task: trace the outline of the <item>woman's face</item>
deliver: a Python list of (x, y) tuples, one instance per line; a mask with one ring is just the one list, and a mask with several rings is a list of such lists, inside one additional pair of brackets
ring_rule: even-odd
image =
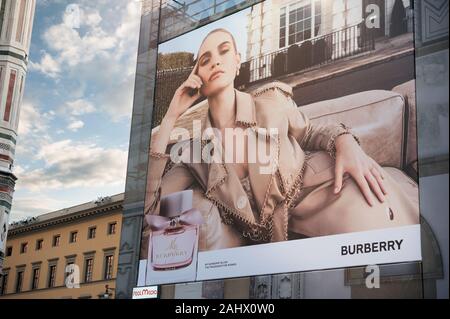
[(205, 39), (199, 50), (198, 69), (197, 74), (202, 80), (204, 84), (202, 87), (201, 92), (204, 96), (211, 96), (228, 86), (233, 85), (237, 70), (240, 66), (240, 55), (236, 53), (232, 38), (228, 33), (220, 31), (213, 33)]

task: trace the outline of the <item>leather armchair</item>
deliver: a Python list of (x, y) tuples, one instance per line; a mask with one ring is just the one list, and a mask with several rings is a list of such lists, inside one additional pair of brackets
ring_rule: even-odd
[(417, 167), (417, 153), (415, 91), (415, 81), (410, 81), (394, 88), (392, 91), (378, 90), (368, 91), (306, 105), (301, 107), (303, 112), (308, 115), (312, 122), (322, 122), (337, 123), (341, 122), (351, 127), (355, 134), (360, 138), (361, 146), (367, 154), (376, 160), (394, 179), (398, 181), (413, 202), (418, 202)]

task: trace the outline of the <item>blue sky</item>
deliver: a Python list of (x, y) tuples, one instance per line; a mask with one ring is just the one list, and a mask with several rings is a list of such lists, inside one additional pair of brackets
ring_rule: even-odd
[(18, 178), (11, 216), (13, 221), (94, 200), (100, 196), (113, 195), (124, 191), (127, 158), (139, 28), (140, 4), (136, 1), (112, 0), (77, 0), (77, 7), (67, 7), (73, 1), (59, 0), (39, 0), (37, 3), (30, 52), (30, 59), (19, 124), (19, 133), (14, 171)]
[[(78, 0), (76, 8), (70, 5), (74, 2), (67, 0), (38, 0), (36, 8), (30, 52), (30, 59), (20, 117), (19, 132), (14, 171), (18, 179), (14, 196), (11, 218), (15, 220), (37, 215), (95, 200), (100, 196), (113, 195), (124, 191), (132, 106), (140, 16), (140, 1), (108, 0)], [(224, 27), (233, 33), (244, 62), (247, 38), (246, 26), (248, 9), (162, 44), (159, 48), (160, 52), (188, 51), (196, 53), (201, 41), (208, 32), (217, 27)]]
[(247, 15), (250, 11), (250, 7), (246, 9), (238, 12), (227, 17), (207, 25), (194, 31), (190, 32), (161, 44), (158, 49), (160, 53), (165, 53), (181, 51), (190, 52), (196, 55), (199, 47), (202, 41), (209, 32), (217, 28), (224, 28), (231, 32), (235, 39), (238, 50), (241, 53), (242, 61), (246, 61), (247, 35)]

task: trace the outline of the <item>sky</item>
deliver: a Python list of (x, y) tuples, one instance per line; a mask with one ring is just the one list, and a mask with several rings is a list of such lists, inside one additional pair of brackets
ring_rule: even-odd
[(124, 191), (134, 85), (140, 16), (140, 5), (138, 1), (111, 0), (76, 0), (77, 7), (70, 6), (70, 0), (38, 0), (36, 7), (23, 102), (22, 102), (14, 167), (14, 173), (18, 178), (13, 199), (11, 220), (14, 221), (95, 200), (99, 197), (117, 194)]
[[(30, 51), (28, 70), (20, 116), (14, 172), (18, 178), (13, 199), (11, 222), (95, 200), (99, 197), (113, 195), (124, 192), (130, 130), (140, 18), (140, 1), (108, 0), (78, 0), (75, 7), (70, 0), (38, 0), (36, 7)], [(245, 62), (247, 35), (246, 28), (248, 8), (223, 19), (159, 45), (159, 53), (186, 51), (196, 54), (201, 41), (210, 30), (225, 26), (235, 37), (238, 48)]]

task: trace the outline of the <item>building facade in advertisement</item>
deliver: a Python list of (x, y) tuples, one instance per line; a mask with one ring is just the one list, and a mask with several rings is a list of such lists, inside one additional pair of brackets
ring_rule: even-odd
[(17, 1), (7, 0), (0, 0), (0, 115), (1, 119), (0, 126), (0, 274), (1, 272), (5, 251), (6, 239), (8, 231), (9, 215), (11, 210), (12, 200), (16, 178), (13, 172), (14, 159), (20, 110), (24, 89), (32, 30), (36, 0), (21, 0)]
[(413, 14), (411, 1), (274, 1), (266, 0), (176, 37), (166, 39), (158, 45), (157, 65), (140, 258), (145, 268), (142, 286), (366, 265), (421, 260), (417, 163)]

